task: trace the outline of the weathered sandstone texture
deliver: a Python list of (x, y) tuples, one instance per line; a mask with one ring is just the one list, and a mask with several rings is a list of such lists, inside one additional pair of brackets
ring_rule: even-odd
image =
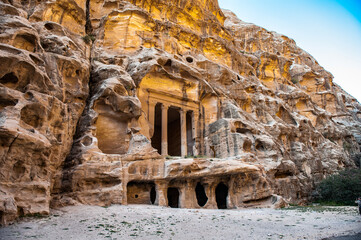
[(172, 1), (120, 0), (61, 0), (37, 1), (0, 0), (0, 221), (5, 224), (22, 215), (49, 212), (49, 208), (72, 204), (155, 204), (163, 206), (194, 208), (232, 208), (256, 206), (280, 206), (286, 202), (303, 203), (308, 200), (315, 184), (330, 174), (344, 168), (359, 166), (361, 138), (361, 105), (332, 81), (333, 76), (321, 67), (313, 57), (298, 47), (292, 39), (239, 20), (232, 12), (220, 9), (216, 0), (178, 0)]

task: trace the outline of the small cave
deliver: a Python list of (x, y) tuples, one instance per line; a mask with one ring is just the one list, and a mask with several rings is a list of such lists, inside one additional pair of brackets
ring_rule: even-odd
[(12, 72), (5, 74), (4, 76), (0, 78), (0, 83), (3, 84), (8, 87), (14, 87), (14, 86), (18, 81), (18, 77)]
[(4, 224), (4, 212), (0, 210), (0, 225)]
[(0, 96), (0, 111), (4, 109), (6, 107), (10, 106), (14, 106), (18, 103), (18, 99), (8, 99), (3, 96)]
[(215, 191), (216, 196), (216, 200), (218, 209), (227, 209), (227, 205), (228, 191), (228, 187), (222, 182), (218, 184)]
[(38, 104), (31, 104), (26, 106), (21, 109), (21, 120), (27, 124), (35, 128), (37, 128), (41, 127), (45, 118), (46, 110), (42, 105)]
[(205, 206), (206, 202), (207, 204), (208, 198), (206, 194), (204, 187), (201, 183), (198, 182), (195, 189), (197, 201), (198, 205), (201, 207)]
[(194, 61), (192, 57), (186, 57), (186, 61), (189, 63), (193, 63)]
[(44, 26), (46, 29), (50, 31), (54, 29), (54, 28), (53, 24), (49, 23), (46, 23)]
[(265, 151), (266, 149), (264, 145), (260, 140), (256, 140), (255, 146), (256, 150), (261, 151)]
[(164, 67), (172, 67), (172, 60), (170, 59), (168, 59), (164, 65)]
[(172, 208), (179, 208), (179, 196), (180, 196), (178, 188), (175, 188), (172, 187), (168, 188), (167, 192), (168, 206)]
[(252, 142), (249, 140), (245, 140), (243, 144), (243, 150), (246, 152), (251, 152), (252, 148)]
[(156, 194), (155, 186), (154, 182), (132, 182), (134, 181), (127, 183), (127, 203), (130, 204), (155, 204)]
[(34, 35), (26, 34), (20, 34), (16, 36), (13, 42), (13, 46), (30, 52), (35, 52), (36, 50), (36, 38)]
[(278, 171), (280, 170), (276, 171), (275, 175), (274, 175), (276, 179), (278, 179), (290, 177), (294, 175), (291, 171)]
[(25, 215), (23, 207), (19, 207), (18, 205), (17, 210), (17, 215), (20, 217), (24, 217)]
[(251, 133), (251, 130), (246, 128), (237, 128), (236, 131), (238, 133), (244, 134)]

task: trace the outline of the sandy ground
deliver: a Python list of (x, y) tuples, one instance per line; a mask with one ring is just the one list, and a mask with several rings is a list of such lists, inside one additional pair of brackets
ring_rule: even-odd
[(68, 207), (53, 211), (49, 217), (41, 218), (24, 218), (18, 223), (0, 229), (0, 239), (75, 239), (79, 240), (104, 239), (206, 239), (318, 239), (335, 236), (354, 235), (361, 232), (361, 217), (357, 212), (356, 207), (326, 207), (279, 209), (281, 210), (266, 209), (216, 210), (177, 209), (144, 205), (136, 205), (124, 206), (116, 205), (107, 208), (92, 206), (84, 206)]

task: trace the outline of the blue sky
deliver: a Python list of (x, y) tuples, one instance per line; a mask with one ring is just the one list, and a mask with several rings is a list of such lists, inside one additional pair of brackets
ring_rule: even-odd
[(334, 81), (338, 84), (345, 90), (361, 102), (361, 0), (346, 0), (342, 1), (338, 0), (219, 0), (219, 4), (221, 8), (230, 9), (243, 21), (250, 22), (263, 27), (271, 31), (275, 31), (285, 35), (295, 40), (297, 45), (312, 55), (323, 67), (334, 75)]

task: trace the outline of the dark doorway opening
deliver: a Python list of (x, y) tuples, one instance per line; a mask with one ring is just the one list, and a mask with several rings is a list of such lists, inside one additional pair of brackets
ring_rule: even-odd
[(227, 209), (227, 202), (228, 192), (228, 188), (223, 182), (219, 183), (215, 190), (216, 196), (216, 200), (218, 209)]
[(202, 184), (198, 183), (197, 184), (195, 189), (197, 201), (199, 206), (203, 207), (207, 202), (208, 200), (208, 198), (205, 192), (204, 186)]
[[(155, 184), (152, 182), (129, 182), (127, 185), (127, 203), (130, 204), (154, 204), (155, 200), (156, 195), (155, 188)], [(154, 187), (154, 194), (155, 196), (152, 196), (152, 190)], [(154, 197), (154, 201), (153, 202), (152, 197)]]
[(187, 141), (187, 155), (189, 156), (193, 156), (193, 147), (194, 143), (193, 130), (192, 115), (193, 115), (191, 111), (188, 111), (186, 115), (186, 123)]
[(150, 198), (151, 204), (155, 204), (156, 196), (156, 191), (155, 186), (153, 186), (150, 191)]
[(154, 131), (153, 135), (151, 139), (151, 143), (153, 148), (157, 149), (159, 154), (161, 154), (161, 136), (162, 126), (161, 128), (162, 120), (162, 115), (161, 104), (159, 103), (157, 104), (156, 105), (154, 111)]
[(24, 217), (25, 215), (23, 207), (19, 207), (18, 205), (17, 210), (17, 215), (20, 217)]
[(170, 206), (172, 208), (178, 208), (179, 206), (179, 190), (176, 188), (168, 188), (167, 193), (168, 202), (168, 206)]
[(179, 110), (171, 107), (168, 110), (168, 154), (171, 156), (181, 156), (181, 134), (180, 115)]

